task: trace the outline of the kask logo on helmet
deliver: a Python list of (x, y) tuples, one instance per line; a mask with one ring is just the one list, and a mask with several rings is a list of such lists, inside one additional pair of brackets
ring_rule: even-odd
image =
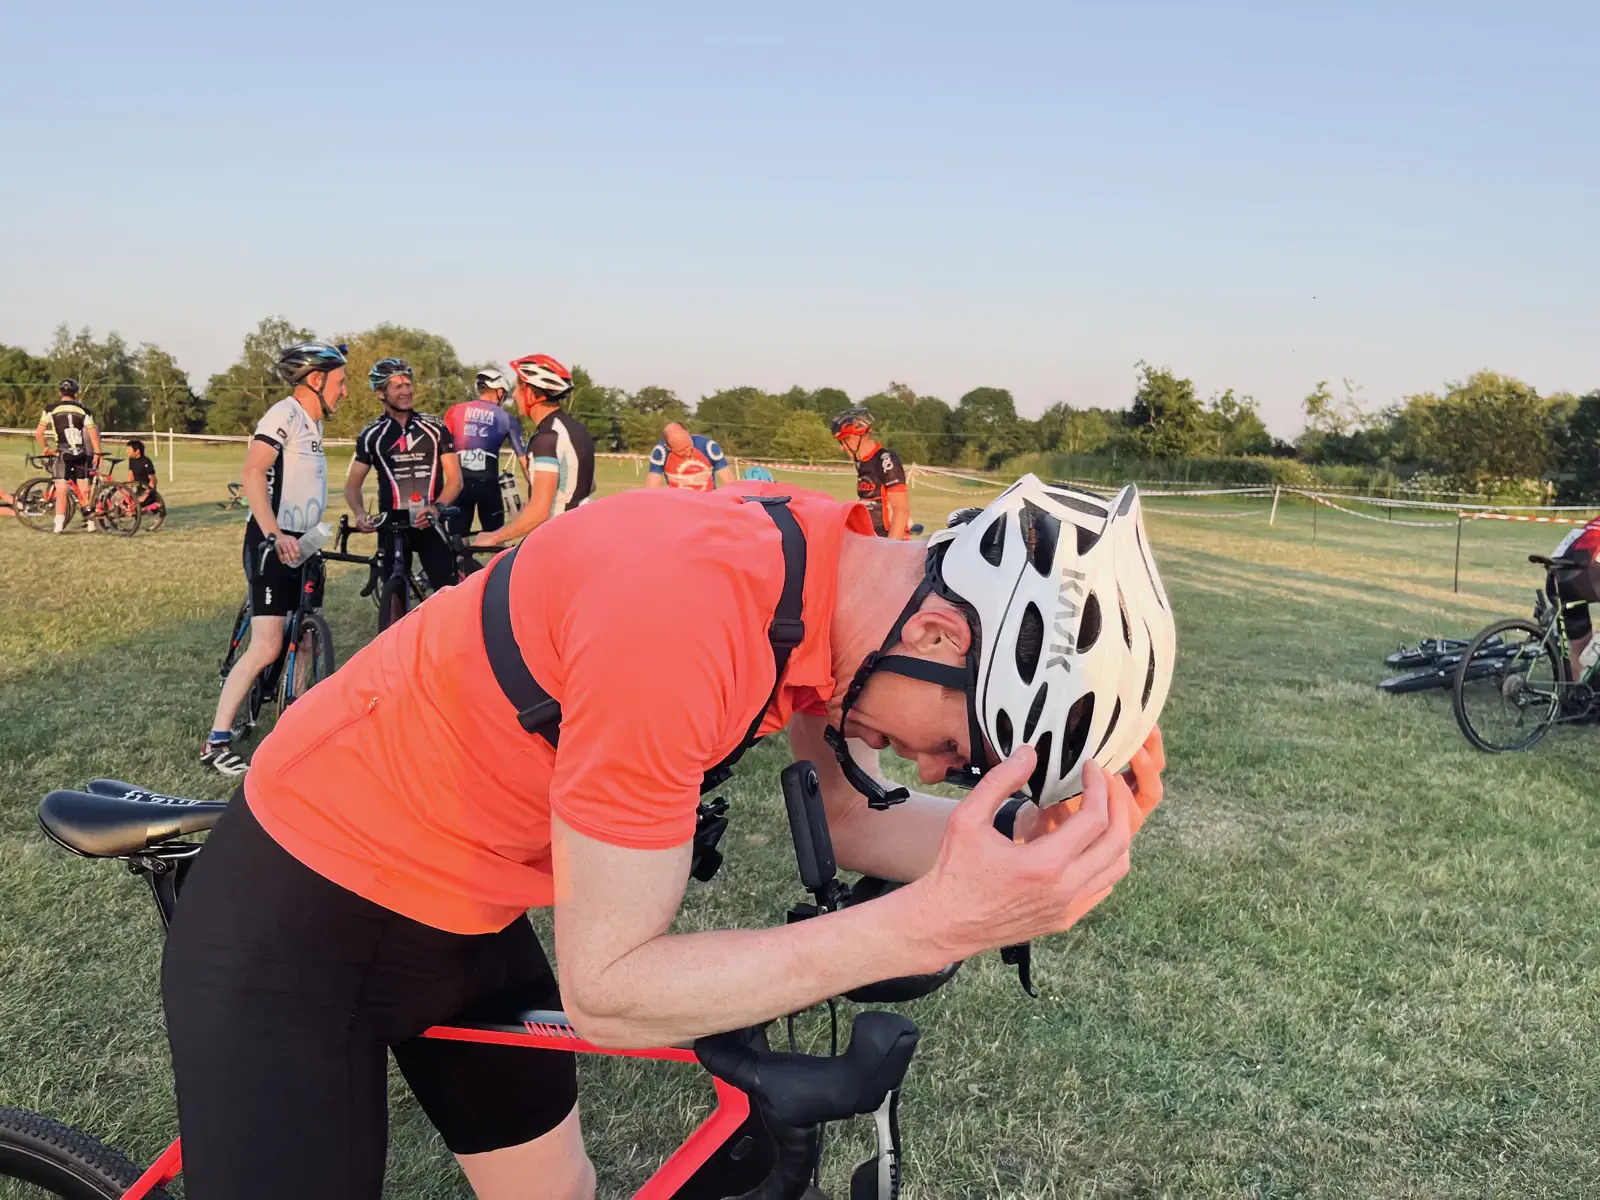
[(1085, 574), (1064, 565), (1060, 568), (1057, 599), (1058, 607), (1053, 624), (1054, 639), (1049, 648), (1051, 656), (1047, 662), (1047, 669), (1058, 667), (1070, 672), (1071, 664), (1067, 656), (1076, 653), (1077, 621), (1080, 611), (1078, 602), (1082, 599)]

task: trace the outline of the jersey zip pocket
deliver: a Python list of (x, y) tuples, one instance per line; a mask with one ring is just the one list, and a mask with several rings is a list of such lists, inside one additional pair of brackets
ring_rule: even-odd
[(380, 697), (376, 694), (372, 694), (360, 709), (326, 730), (290, 758), (280, 765), (277, 772), (280, 776), (288, 774), (306, 758), (326, 744), (329, 740), (371, 715), (379, 705)]

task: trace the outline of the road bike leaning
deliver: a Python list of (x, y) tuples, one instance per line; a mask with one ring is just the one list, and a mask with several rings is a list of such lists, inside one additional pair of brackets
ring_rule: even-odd
[[(1463, 651), (1453, 678), (1453, 711), (1463, 735), (1477, 748), (1491, 753), (1527, 749), (1537, 743), (1554, 725), (1587, 721), (1597, 716), (1596, 676), (1600, 674), (1600, 660), (1572, 678), (1566, 610), (1575, 603), (1560, 599), (1553, 584), (1556, 571), (1578, 569), (1581, 564), (1570, 558), (1529, 555), (1529, 561), (1546, 567), (1548, 587), (1536, 596), (1534, 619), (1514, 618), (1496, 622), (1478, 633)], [(1485, 667), (1479, 657), (1487, 646), (1493, 652)]]
[[(765, 1025), (699, 1038), (692, 1046), (610, 1051), (586, 1042), (562, 1012), (527, 1008), (512, 994), (424, 1032), (427, 1038), (649, 1059), (698, 1066), (709, 1073), (717, 1106), (634, 1196), (640, 1200), (828, 1200), (818, 1188), (825, 1124), (870, 1115), (877, 1135), (877, 1152), (853, 1170), (849, 1200), (897, 1200), (901, 1187), (900, 1089), (920, 1036), (916, 1025), (903, 1015), (884, 1011), (863, 1011), (854, 1018), (845, 1052), (826, 1056), (771, 1050)], [(80, 856), (121, 860), (149, 886), (164, 925), (169, 924), (198, 844), (184, 839), (213, 827), (227, 805), (167, 796), (103, 778), (83, 790), (52, 791), (39, 805), (39, 824), (54, 842)], [(125, 1155), (58, 1121), (24, 1110), (0, 1107), (0, 1180), (24, 1181), (60, 1200), (171, 1200), (167, 1187), (181, 1174), (182, 1148), (177, 1140), (142, 1172)], [(851, 888), (839, 882), (814, 766), (802, 761), (785, 768), (781, 780), (801, 878), (814, 903), (794, 906), (789, 920), (802, 920), (880, 895), (893, 885), (864, 878)], [(889, 980), (851, 992), (849, 998), (865, 1004), (895, 1003), (926, 996), (953, 978), (959, 963), (928, 975)]]
[[(105, 473), (93, 473), (88, 479), (67, 481), (67, 525), (72, 527), (75, 519), (83, 523), (93, 520), (101, 531), (122, 536), (133, 536), (139, 529), (142, 512), (135, 491), (129, 483), (112, 480), (109, 475), (121, 458), (103, 458)], [(36, 532), (50, 533), (54, 530), (56, 478), (51, 474), (26, 479), (15, 491), (14, 510), (20, 522)], [(55, 455), (30, 455), (25, 459), (29, 465), (41, 471), (50, 471)]]

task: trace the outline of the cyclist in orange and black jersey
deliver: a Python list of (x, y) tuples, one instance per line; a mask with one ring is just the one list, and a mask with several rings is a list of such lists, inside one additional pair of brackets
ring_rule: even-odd
[(878, 442), (871, 436), (873, 417), (867, 409), (858, 407), (843, 411), (833, 418), (831, 428), (833, 435), (855, 464), (857, 472), (857, 497), (866, 505), (878, 536), (904, 540), (910, 537), (909, 501), (905, 468), (897, 453)]

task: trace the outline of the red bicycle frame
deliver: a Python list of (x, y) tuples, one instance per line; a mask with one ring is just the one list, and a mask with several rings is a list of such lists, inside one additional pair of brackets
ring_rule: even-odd
[[(693, 1051), (685, 1048), (611, 1049), (598, 1047), (578, 1035), (563, 1012), (555, 1011), (526, 1012), (522, 1030), (491, 1026), (433, 1026), (423, 1036), (444, 1040), (656, 1060), (700, 1066)], [(711, 1158), (746, 1126), (752, 1114), (748, 1095), (713, 1075), (717, 1106), (634, 1195), (634, 1200), (673, 1200)], [(125, 1195), (123, 1200), (142, 1200), (179, 1177), (182, 1167), (181, 1138), (168, 1146)]]

